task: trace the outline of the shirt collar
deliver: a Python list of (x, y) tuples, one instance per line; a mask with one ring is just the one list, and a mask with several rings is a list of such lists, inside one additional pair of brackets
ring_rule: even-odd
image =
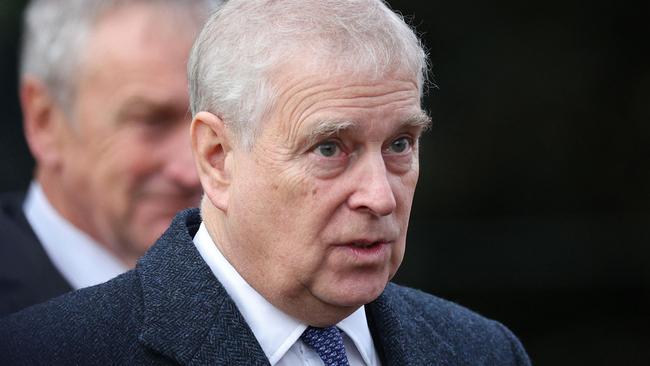
[[(233, 300), (249, 326), (272, 365), (279, 361), (297, 340), (307, 327), (307, 325), (282, 312), (270, 303), (248, 284), (222, 254), (210, 236), (203, 222), (201, 224), (193, 240), (202, 257)], [(366, 364), (371, 364), (371, 355), (374, 351), (373, 341), (366, 320), (365, 308), (362, 306), (349, 316), (336, 325), (351, 338)]]
[(128, 270), (128, 267), (96, 241), (63, 218), (49, 202), (38, 182), (32, 182), (23, 205), (23, 210), (30, 225), (53, 264), (70, 285), (75, 289), (86, 287), (102, 283)]

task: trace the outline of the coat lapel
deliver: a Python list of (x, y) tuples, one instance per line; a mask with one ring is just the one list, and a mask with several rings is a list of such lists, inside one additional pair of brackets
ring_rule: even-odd
[[(143, 324), (139, 339), (145, 346), (181, 364), (188, 365), (269, 365), (267, 358), (246, 322), (225, 290), (215, 277), (194, 246), (192, 240), (201, 222), (198, 210), (194, 209), (183, 212), (176, 217), (168, 230), (138, 263), (137, 270), (142, 285), (143, 313)], [(401, 297), (396, 286), (389, 284), (380, 297), (366, 306), (367, 317), (375, 345), (382, 356), (384, 365), (450, 365), (454, 357), (454, 350), (422, 316), (419, 311)]]
[(382, 365), (448, 365), (453, 364), (454, 350), (445, 340), (421, 315), (419, 309), (414, 308), (410, 304), (400, 297), (395, 285), (389, 283), (385, 291), (374, 301), (366, 306), (367, 318), (375, 346), (382, 357)]
[(200, 224), (200, 217), (197, 209), (184, 211), (177, 216), (168, 230), (138, 263), (137, 270), (142, 283), (144, 313), (143, 326), (139, 338), (142, 343), (153, 350), (182, 364), (268, 365), (268, 360), (249, 327), (225, 290), (215, 277), (194, 246), (192, 239)]

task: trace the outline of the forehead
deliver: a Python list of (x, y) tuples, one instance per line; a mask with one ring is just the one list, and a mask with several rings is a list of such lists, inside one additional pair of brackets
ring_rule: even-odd
[(276, 82), (279, 90), (270, 120), (291, 139), (297, 139), (306, 134), (327, 133), (332, 129), (363, 130), (373, 125), (382, 124), (390, 128), (395, 125), (425, 128), (429, 118), (420, 108), (420, 94), (415, 76), (397, 73), (375, 76), (370, 74), (326, 75), (309, 72), (293, 72), (281, 75)]
[(96, 103), (95, 99), (101, 99), (100, 107), (104, 109), (116, 109), (126, 102), (134, 98), (146, 99), (157, 105), (174, 104), (173, 108), (186, 110), (188, 101), (185, 66), (193, 38), (193, 30), (197, 27), (182, 20), (179, 15), (172, 15), (171, 10), (160, 5), (140, 4), (128, 5), (109, 11), (100, 17), (88, 36), (81, 54), (80, 65), (75, 81), (76, 95), (73, 102), (77, 109), (86, 106), (89, 102)]
[(160, 4), (137, 3), (124, 5), (118, 8), (110, 10), (100, 16), (90, 31), (81, 56), (82, 68), (101, 68), (108, 62), (120, 63), (120, 66), (138, 65), (138, 60), (142, 63), (153, 63), (168, 64), (175, 63), (181, 65), (185, 62), (198, 26), (178, 14), (174, 14), (174, 8)]

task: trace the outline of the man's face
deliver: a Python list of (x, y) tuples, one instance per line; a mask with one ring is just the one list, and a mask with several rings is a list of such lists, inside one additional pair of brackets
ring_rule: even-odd
[(165, 229), (177, 210), (198, 205), (200, 187), (191, 156), (188, 128), (189, 124), (187, 86), (185, 72), (185, 64), (192, 40), (192, 33), (182, 28), (196, 28), (190, 24), (170, 26), (173, 22), (163, 18), (164, 13), (151, 6), (129, 6), (109, 14), (99, 22), (89, 37), (77, 76), (76, 93), (68, 128), (61, 143), (62, 157), (61, 171), (62, 187), (61, 206), (65, 216), (96, 239), (109, 246), (124, 260), (131, 263), (145, 251)]
[(283, 91), (269, 119), (265, 121), (251, 151), (235, 147), (231, 161), (233, 172), (227, 211), (229, 223), (227, 230), (231, 246), (225, 253), (252, 286), (273, 302), (289, 301), (306, 297), (321, 304), (338, 307), (357, 307), (375, 299), (395, 273), (403, 258), (409, 214), (418, 177), (418, 138), (429, 119), (420, 108), (418, 91), (415, 80), (397, 75), (374, 80), (360, 78), (355, 82), (342, 78), (326, 78), (309, 74), (280, 81)]

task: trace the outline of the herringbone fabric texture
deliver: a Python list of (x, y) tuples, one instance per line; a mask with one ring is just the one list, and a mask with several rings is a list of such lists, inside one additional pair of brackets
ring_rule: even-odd
[(325, 366), (349, 366), (344, 346), (343, 339), (340, 330), (334, 326), (323, 328), (311, 327), (310, 325), (301, 336), (301, 340), (310, 347), (314, 349), (324, 363)]
[[(202, 221), (198, 208), (180, 213), (160, 240), (140, 259), (136, 268), (106, 283), (76, 291), (5, 317), (0, 317), (0, 365), (185, 365), (270, 366), (267, 357), (233, 301), (202, 258), (192, 241)], [(375, 346), (385, 366), (427, 366), (431, 365), (458, 366), (529, 366), (530, 362), (519, 341), (501, 324), (484, 318), (455, 304), (421, 292), (389, 283), (378, 299), (366, 305), (366, 315)], [(0, 265), (0, 279), (5, 274), (8, 267)], [(11, 258), (2, 251), (0, 245), (0, 258)]]

